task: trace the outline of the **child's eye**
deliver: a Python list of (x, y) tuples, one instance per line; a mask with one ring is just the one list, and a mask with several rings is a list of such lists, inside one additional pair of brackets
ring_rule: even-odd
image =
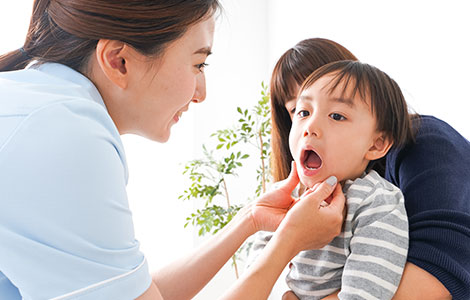
[(333, 113), (329, 115), (333, 120), (340, 121), (346, 120), (346, 118), (340, 114), (336, 113)]
[(297, 114), (298, 116), (302, 118), (305, 117), (309, 116), (310, 115), (309, 111), (305, 110), (300, 110)]
[(196, 68), (198, 68), (200, 72), (203, 72), (205, 67), (206, 67), (210, 64), (208, 64), (204, 62), (205, 63), (203, 63), (196, 65)]

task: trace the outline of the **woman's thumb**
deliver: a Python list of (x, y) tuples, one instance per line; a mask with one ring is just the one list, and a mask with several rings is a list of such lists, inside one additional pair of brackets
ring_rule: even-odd
[(292, 161), (291, 164), (291, 170), (289, 175), (288, 178), (285, 179), (284, 182), (283, 186), (290, 191), (291, 191), (298, 185), (299, 181), (298, 173), (297, 172), (296, 165), (295, 161)]
[(337, 183), (337, 179), (335, 176), (331, 176), (323, 182), (318, 186), (315, 191), (310, 194), (315, 195), (315, 199), (319, 202), (325, 200), (331, 195), (334, 190)]

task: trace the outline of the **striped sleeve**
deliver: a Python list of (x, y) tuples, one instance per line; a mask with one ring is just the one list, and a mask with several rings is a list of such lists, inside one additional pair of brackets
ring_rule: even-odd
[(354, 199), (358, 199), (358, 207), (348, 213), (346, 222), (351, 228), (350, 253), (347, 258), (343, 271), (341, 289), (338, 298), (346, 300), (353, 299), (382, 300), (391, 299), (396, 291), (400, 281), (406, 261), (408, 248), (408, 225), (403, 196), (399, 189), (387, 182), (373, 171), (364, 177), (354, 181), (354, 186), (348, 189), (347, 198), (354, 204)]
[(258, 256), (259, 256), (270, 240), (272, 238), (273, 234), (272, 232), (262, 231), (260, 231), (254, 235), (252, 241), (251, 239), (251, 244), (248, 257), (247, 260), (246, 268), (248, 268), (254, 263)]

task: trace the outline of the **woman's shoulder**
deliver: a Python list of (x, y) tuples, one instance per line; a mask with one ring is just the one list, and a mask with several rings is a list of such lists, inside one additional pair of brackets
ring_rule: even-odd
[(412, 173), (425, 169), (431, 168), (438, 172), (437, 166), (442, 166), (442, 170), (450, 168), (470, 170), (470, 142), (451, 126), (444, 121), (432, 116), (423, 115), (413, 121), (417, 129), (414, 141), (401, 148), (391, 150), (388, 154), (386, 160), (386, 171), (385, 178), (400, 187), (400, 177), (405, 174)]
[(446, 122), (440, 119), (433, 116), (427, 115), (421, 115), (414, 119), (413, 123), (417, 130), (416, 137), (416, 141), (425, 142), (429, 136), (440, 137), (446, 137), (445, 141), (456, 142), (462, 142), (468, 146), (469, 144), (468, 140), (459, 133), (459, 132)]
[(55, 133), (59, 134), (64, 133), (61, 139), (67, 140), (75, 135), (86, 134), (103, 131), (114, 140), (119, 140), (119, 134), (103, 103), (100, 95), (92, 83), (79, 73), (65, 66), (56, 64), (46, 64), (38, 68), (31, 68), (18, 71), (0, 73), (0, 149), (17, 140), (29, 141), (28, 134), (37, 135), (44, 131), (51, 135)]
[(106, 110), (102, 99), (98, 91), (91, 81), (78, 72), (64, 65), (53, 63), (45, 63), (37, 66), (33, 65), (26, 69), (8, 72), (0, 72), (0, 116), (11, 115), (27, 115), (48, 106), (68, 101), (84, 101), (83, 105), (87, 105), (92, 106), (97, 105)]
[(470, 213), (470, 208), (467, 203), (470, 195), (470, 143), (451, 126), (443, 121), (431, 116), (423, 116), (416, 121), (419, 126), (416, 137), (415, 142), (408, 144), (404, 148), (392, 150), (387, 156), (385, 178), (400, 188), (404, 194), (408, 212), (412, 215), (426, 210), (443, 209), (458, 210)]

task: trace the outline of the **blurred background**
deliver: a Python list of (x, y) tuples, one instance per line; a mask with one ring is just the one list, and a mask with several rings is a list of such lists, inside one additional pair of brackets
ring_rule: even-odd
[[(377, 66), (396, 80), (401, 87), (410, 106), (418, 113), (435, 115), (452, 125), (466, 138), (470, 139), (470, 59), (470, 22), (468, 1), (410, 1), (404, 0), (386, 1), (364, 0), (359, 1), (337, 0), (324, 1), (308, 0), (221, 0), (225, 10), (218, 19), (212, 56), (206, 61), (211, 65), (206, 68), (207, 84), (207, 98), (204, 103), (192, 106), (173, 129), (170, 141), (162, 145), (136, 136), (123, 136), (130, 172), (128, 188), (129, 201), (133, 211), (136, 235), (148, 260), (152, 271), (185, 253), (202, 241), (190, 227), (184, 229), (185, 219), (195, 207), (193, 202), (179, 200), (178, 196), (188, 187), (188, 179), (182, 174), (184, 162), (201, 156), (203, 143), (208, 143), (210, 134), (217, 130), (232, 126), (238, 120), (236, 107), (250, 108), (260, 99), (261, 81), (268, 83), (273, 66), (282, 53), (303, 39), (317, 37), (332, 39), (346, 47), (362, 61)], [(1, 31), (0, 54), (22, 47), (31, 14), (32, 0), (1, 1), (0, 8), (0, 25)], [(256, 185), (254, 171), (256, 167), (247, 164), (234, 185), (229, 187), (235, 202), (244, 203), (247, 196), (252, 196)], [(229, 263), (195, 299), (216, 299), (236, 279)], [(270, 299), (281, 299), (276, 291)]]

